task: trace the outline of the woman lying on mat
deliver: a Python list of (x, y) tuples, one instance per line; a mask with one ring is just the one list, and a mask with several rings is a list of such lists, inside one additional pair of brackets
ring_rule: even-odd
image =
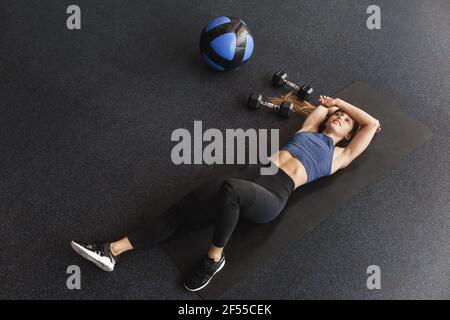
[[(292, 94), (273, 99), (274, 103), (289, 101), (294, 103), (294, 111), (301, 113), (307, 117), (302, 126), (279, 151), (269, 158), (279, 169), (275, 175), (261, 175), (253, 182), (247, 180), (230, 178), (222, 180), (217, 190), (213, 191), (215, 208), (208, 207), (195, 190), (191, 192), (154, 220), (145, 223), (119, 241), (108, 243), (80, 244), (73, 241), (71, 245), (75, 251), (104, 270), (112, 271), (119, 257), (123, 252), (136, 248), (146, 247), (159, 243), (172, 235), (177, 228), (195, 217), (208, 215), (208, 211), (215, 216), (216, 221), (211, 246), (194, 271), (185, 281), (185, 289), (192, 291), (197, 291), (207, 286), (213, 276), (223, 268), (225, 263), (224, 248), (241, 217), (251, 222), (259, 224), (268, 222), (276, 218), (284, 208), (291, 193), (297, 188), (307, 183), (331, 174), (347, 166), (366, 149), (374, 136), (380, 129), (379, 121), (364, 111), (340, 99), (335, 99), (325, 96), (320, 96), (320, 105), (316, 107), (298, 99)], [(345, 143), (346, 147), (339, 147), (338, 144)], [(208, 186), (209, 191), (215, 190)]]

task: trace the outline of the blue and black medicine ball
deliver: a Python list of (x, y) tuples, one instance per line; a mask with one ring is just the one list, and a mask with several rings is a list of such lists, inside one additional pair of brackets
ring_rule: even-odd
[(212, 20), (203, 30), (200, 37), (200, 52), (207, 65), (218, 71), (226, 71), (236, 69), (243, 65), (252, 55), (254, 45), (254, 41), (250, 31), (247, 26), (242, 20), (233, 17), (221, 16)]

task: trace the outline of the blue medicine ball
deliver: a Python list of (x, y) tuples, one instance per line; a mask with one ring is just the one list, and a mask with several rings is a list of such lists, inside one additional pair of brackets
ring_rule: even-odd
[(252, 55), (254, 45), (254, 41), (250, 31), (247, 26), (242, 20), (233, 17), (221, 16), (212, 20), (203, 30), (200, 37), (200, 53), (206, 64), (218, 71), (226, 71), (236, 69), (243, 65)]

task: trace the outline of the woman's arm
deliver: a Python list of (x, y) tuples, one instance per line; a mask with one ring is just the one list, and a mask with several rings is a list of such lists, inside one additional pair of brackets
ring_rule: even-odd
[(347, 114), (356, 122), (360, 124), (360, 128), (347, 147), (346, 146), (337, 160), (339, 169), (345, 168), (349, 164), (367, 148), (374, 136), (380, 129), (379, 121), (364, 111), (338, 98), (333, 99), (324, 95), (322, 104), (330, 108), (337, 107)]
[(381, 129), (379, 121), (367, 113), (360, 109), (338, 98), (331, 98), (327, 96), (320, 96), (321, 105), (322, 105), (328, 108), (328, 116), (339, 109), (348, 114), (352, 119), (363, 127), (363, 126), (371, 124), (376, 123), (378, 124), (377, 131), (378, 133)]
[(345, 168), (367, 148), (372, 140), (378, 129), (379, 125), (378, 121), (363, 125), (350, 142), (344, 149), (340, 156), (338, 160), (339, 165), (338, 166), (339, 169)]
[(338, 110), (340, 109), (337, 107), (330, 107), (329, 109), (328, 107), (328, 112), (327, 116), (329, 116)]
[[(321, 105), (317, 106), (315, 110), (307, 117), (299, 131), (311, 131), (315, 132), (319, 130), (319, 127), (322, 122), (326, 119), (326, 117), (330, 115), (339, 109), (338, 107), (328, 107), (324, 105), (320, 104)], [(320, 101), (322, 104), (323, 100), (321, 95)]]
[(364, 111), (340, 99), (335, 99), (335, 106), (339, 108), (346, 113), (355, 121), (360, 124), (360, 128), (349, 144), (342, 153), (339, 166), (341, 169), (346, 167), (366, 149), (372, 140), (374, 136), (380, 129), (379, 121)]
[(338, 98), (334, 99), (334, 105), (341, 110), (349, 115), (351, 118), (362, 126), (364, 126), (370, 124), (378, 124), (378, 120), (376, 119), (366, 112), (358, 108), (353, 105)]
[(309, 114), (302, 125), (301, 129), (298, 131), (304, 131), (317, 132), (321, 123), (323, 122), (327, 115), (328, 111), (326, 107), (319, 105), (314, 110), (311, 114)]

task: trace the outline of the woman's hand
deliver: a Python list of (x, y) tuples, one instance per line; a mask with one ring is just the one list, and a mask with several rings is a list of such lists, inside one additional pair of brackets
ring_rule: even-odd
[(326, 96), (324, 96), (320, 95), (319, 100), (320, 104), (325, 107), (330, 108), (336, 106), (336, 103), (337, 99), (334, 99), (330, 97)]

